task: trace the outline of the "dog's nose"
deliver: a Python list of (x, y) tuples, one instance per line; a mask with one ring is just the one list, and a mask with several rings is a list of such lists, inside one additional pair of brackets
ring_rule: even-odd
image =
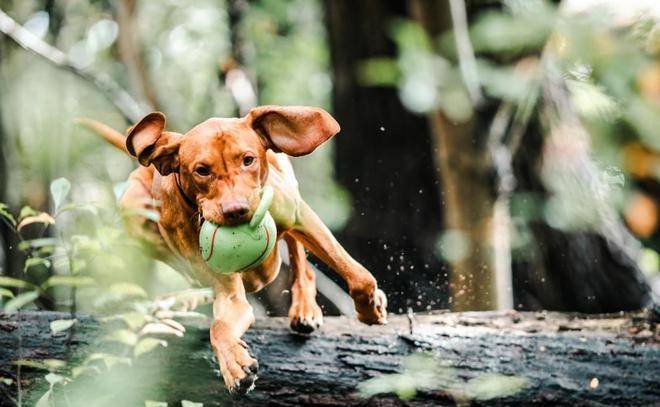
[(243, 219), (247, 215), (249, 211), (249, 207), (247, 201), (234, 201), (236, 202), (222, 203), (221, 207), (223, 215), (227, 220), (234, 221)]

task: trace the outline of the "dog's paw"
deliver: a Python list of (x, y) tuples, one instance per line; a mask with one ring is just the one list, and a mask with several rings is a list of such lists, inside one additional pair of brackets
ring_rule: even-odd
[(230, 394), (235, 395), (243, 395), (252, 390), (255, 386), (259, 366), (257, 360), (250, 354), (248, 345), (241, 339), (221, 339), (212, 344), (220, 366), (220, 370), (226, 387)]
[(387, 298), (384, 292), (379, 289), (375, 289), (372, 295), (369, 295), (359, 301), (355, 302), (358, 320), (366, 324), (371, 325), (378, 324), (382, 325), (387, 323)]
[(292, 304), (289, 313), (290, 325), (291, 329), (299, 333), (308, 334), (321, 327), (323, 323), (323, 316), (322, 311), (314, 299), (311, 299), (307, 301), (298, 301)]

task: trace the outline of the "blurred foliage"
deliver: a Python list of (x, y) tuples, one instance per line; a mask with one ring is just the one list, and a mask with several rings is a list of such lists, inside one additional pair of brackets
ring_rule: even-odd
[[(19, 359), (15, 364), (48, 372), (43, 379), (50, 385), (36, 402), (37, 406), (52, 405), (56, 394), (78, 401), (72, 405), (86, 405), (90, 392), (78, 389), (69, 394), (67, 385), (77, 379), (109, 372), (117, 365), (131, 366), (135, 360), (158, 348), (167, 346), (166, 335), (182, 336), (185, 328), (173, 319), (205, 319), (206, 315), (195, 312), (170, 310), (174, 302), (154, 301), (143, 287), (149, 285), (144, 273), (137, 271), (147, 269), (142, 263), (148, 262), (139, 243), (126, 236), (119, 220), (121, 215), (114, 206), (69, 203), (71, 185), (67, 179), (59, 178), (51, 182), (50, 189), (54, 209), (53, 213), (41, 212), (25, 206), (17, 217), (0, 205), (0, 219), (17, 234), (20, 250), (27, 255), (23, 279), (0, 276), (0, 304), (4, 313), (13, 313), (23, 309), (34, 307), (39, 298), (49, 297), (55, 300), (57, 306), (67, 306), (85, 313), (94, 312), (103, 316), (98, 319), (107, 333), (100, 342), (89, 345), (89, 353), (83, 360), (43, 360)], [(50, 327), (53, 335), (65, 334), (79, 322), (72, 311), (71, 318), (51, 321)], [(68, 224), (66, 228), (60, 227), (54, 237), (44, 237), (48, 227), (59, 226), (60, 222)], [(41, 231), (34, 238), (25, 239), (22, 234), (29, 228), (37, 228)], [(34, 275), (52, 266), (57, 274)], [(90, 221), (93, 225), (82, 228), (87, 232), (80, 232), (79, 227)], [(160, 284), (152, 290), (163, 290), (169, 284)], [(5, 384), (12, 385), (12, 379), (3, 378)]]
[[(472, 17), (469, 33), (476, 59), (478, 83), (489, 101), (513, 104), (516, 110), (515, 125), (525, 126), (534, 109), (543, 115), (544, 89), (549, 73), (557, 71), (566, 81), (571, 102), (589, 136), (587, 140), (568, 140), (566, 146), (575, 145), (575, 152), (584, 150), (594, 160), (596, 175), (587, 189), (580, 179), (572, 179), (570, 163), (573, 155), (569, 150), (559, 160), (565, 167), (558, 172), (552, 168), (543, 176), (552, 198), (545, 200), (526, 193), (514, 194), (511, 205), (514, 256), (529, 256), (530, 233), (525, 226), (529, 220), (544, 219), (552, 226), (564, 229), (597, 229), (603, 221), (601, 203), (621, 214), (632, 229), (652, 251), (660, 249), (657, 197), (649, 197), (648, 191), (639, 190), (639, 181), (660, 183), (660, 6), (639, 1), (624, 5), (616, 2), (563, 2), (561, 9), (546, 0), (504, 0), (501, 9), (494, 8)], [(476, 113), (460, 69), (454, 31), (449, 29), (437, 38), (430, 38), (417, 22), (410, 20), (392, 22), (391, 36), (398, 49), (397, 59), (377, 58), (364, 61), (359, 73), (363, 83), (373, 86), (393, 86), (398, 88), (402, 103), (412, 111), (426, 114), (440, 109), (452, 122), (470, 121)], [(455, 254), (456, 241), (449, 230), (439, 239), (438, 254), (448, 260)], [(643, 268), (653, 274), (660, 270), (652, 267), (647, 251)]]
[(359, 392), (363, 397), (369, 397), (382, 393), (395, 393), (400, 399), (407, 400), (414, 398), (418, 392), (442, 392), (453, 398), (459, 405), (466, 404), (471, 400), (482, 401), (509, 396), (522, 390), (530, 384), (526, 379), (514, 376), (491, 373), (478, 376), (466, 381), (458, 376), (451, 366), (444, 366), (431, 355), (423, 353), (416, 353), (410, 355), (403, 360), (401, 373), (381, 375), (363, 382), (358, 386)]

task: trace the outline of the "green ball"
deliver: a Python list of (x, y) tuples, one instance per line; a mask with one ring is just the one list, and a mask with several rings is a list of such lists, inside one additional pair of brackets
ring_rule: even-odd
[(211, 269), (220, 274), (229, 274), (237, 272), (241, 272), (259, 265), (267, 258), (274, 248), (277, 238), (277, 229), (274, 221), (267, 209), (272, 201), (272, 188), (267, 186), (263, 191), (261, 201), (250, 222), (234, 226), (220, 226), (208, 221), (204, 222), (200, 231), (199, 240), (201, 256)]

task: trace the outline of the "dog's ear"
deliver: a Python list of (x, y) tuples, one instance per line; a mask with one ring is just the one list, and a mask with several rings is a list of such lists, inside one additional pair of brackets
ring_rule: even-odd
[(278, 152), (283, 152), (292, 156), (299, 156), (308, 154), (315, 150), (318, 146), (340, 131), (340, 127), (336, 120), (323, 109), (310, 107), (296, 106), (279, 106), (269, 105), (255, 108), (250, 111), (246, 118), (251, 127), (266, 140), (268, 148)]
[(161, 175), (167, 175), (178, 170), (178, 152), (182, 135), (177, 133), (164, 131), (166, 122), (165, 115), (159, 112), (154, 112), (149, 114), (139, 121), (136, 125), (129, 129), (126, 141), (126, 146), (129, 153), (137, 158), (141, 165), (146, 166), (153, 164)]

